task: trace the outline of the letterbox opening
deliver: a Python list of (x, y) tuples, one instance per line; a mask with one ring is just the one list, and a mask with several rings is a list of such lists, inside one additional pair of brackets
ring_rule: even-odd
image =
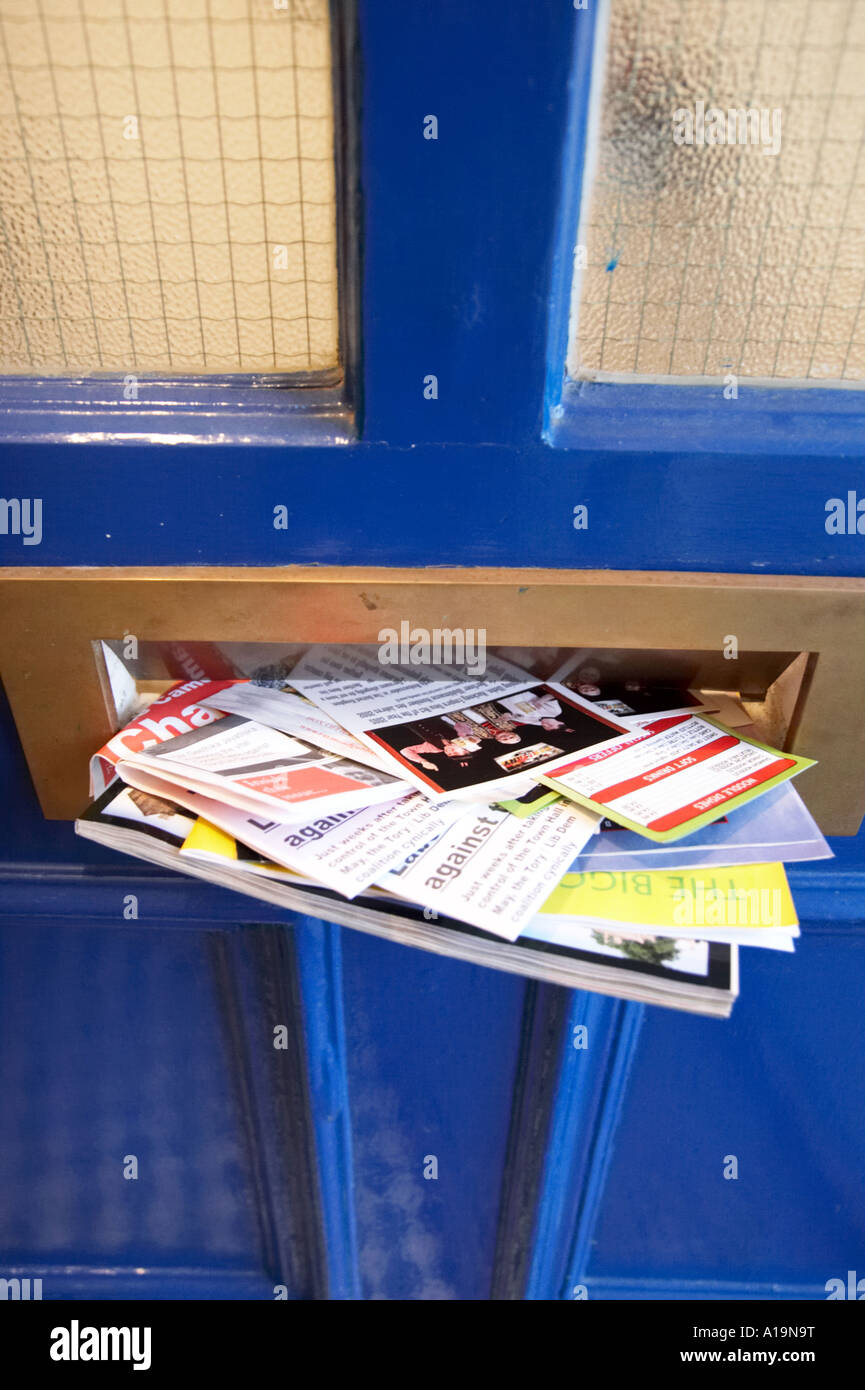
[[(753, 726), (758, 738), (784, 749), (792, 735), (797, 706), (814, 657), (811, 652), (741, 652), (728, 646), (728, 653), (621, 648), (512, 647), (490, 646), (489, 655), (503, 657), (540, 681), (559, 677), (563, 684), (618, 715), (644, 715), (675, 707), (707, 708), (732, 727)], [(288, 685), (297, 662), (316, 644), (203, 642), (181, 639), (139, 642), (131, 633), (120, 639), (99, 639), (91, 643), (112, 730), (116, 731), (178, 681), (240, 679)], [(437, 668), (446, 676), (449, 662), (443, 659)], [(440, 653), (446, 658), (451, 652), (447, 647)]]
[(818, 760), (798, 789), (825, 834), (855, 834), (865, 813), (865, 724), (860, 711), (865, 672), (865, 579), (660, 572), (446, 569), (389, 570), (330, 567), (166, 569), (10, 569), (0, 572), (0, 671), (45, 816), (73, 820), (86, 805), (88, 759), (145, 703), (174, 681), (234, 677), (289, 680), (294, 662), (316, 644), (381, 644), (385, 633), (419, 630), (472, 633), (492, 652), (509, 658), (538, 680), (548, 680), (570, 657), (576, 682), (598, 687), (603, 697), (627, 703), (628, 686), (665, 685), (702, 694), (725, 723), (752, 723), (758, 739)]

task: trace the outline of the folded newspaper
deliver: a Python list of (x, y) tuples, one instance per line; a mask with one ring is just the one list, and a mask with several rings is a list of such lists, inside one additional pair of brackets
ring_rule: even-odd
[(488, 658), (484, 675), (382, 666), (368, 647), (318, 647), (304, 652), (288, 678), (185, 680), (152, 702), (91, 758), (91, 805), (76, 824), (77, 833), (142, 860), (226, 887), (265, 902), (432, 951), (559, 984), (716, 1016), (728, 1016), (737, 992), (740, 945), (790, 952), (799, 929), (782, 862), (828, 857), (830, 850), (789, 780), (811, 761), (772, 749), (714, 719), (715, 704), (694, 692), (641, 686), (640, 690), (569, 687), (567, 667), (545, 682), (503, 657)]

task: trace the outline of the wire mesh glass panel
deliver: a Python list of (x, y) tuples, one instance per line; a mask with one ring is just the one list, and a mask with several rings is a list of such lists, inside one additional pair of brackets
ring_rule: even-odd
[(568, 363), (570, 376), (587, 378), (717, 378), (726, 374), (778, 383), (864, 384), (865, 374), (865, 0), (607, 0), (608, 26), (600, 57), (603, 86), (596, 95), (575, 267)]
[(335, 174), (330, 32), (327, 0), (0, 0), (0, 373), (83, 373), (126, 370), (167, 373), (303, 373), (332, 368), (338, 361)]

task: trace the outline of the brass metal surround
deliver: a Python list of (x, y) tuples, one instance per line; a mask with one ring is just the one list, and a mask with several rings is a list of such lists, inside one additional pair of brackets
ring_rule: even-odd
[(488, 645), (589, 647), (705, 653), (707, 665), (715, 665), (728, 637), (736, 637), (739, 653), (730, 687), (749, 691), (765, 681), (768, 653), (808, 653), (807, 670), (790, 719), (787, 746), (820, 760), (796, 784), (826, 834), (855, 834), (865, 813), (865, 579), (671, 572), (469, 569), (168, 567), (164, 568), (0, 568), (0, 670), (44, 815), (53, 819), (73, 818), (86, 806), (88, 757), (115, 731), (92, 648), (93, 639), (119, 639), (131, 632), (141, 641), (330, 642), (377, 643), (380, 630), (408, 619), (415, 627), (485, 629)]

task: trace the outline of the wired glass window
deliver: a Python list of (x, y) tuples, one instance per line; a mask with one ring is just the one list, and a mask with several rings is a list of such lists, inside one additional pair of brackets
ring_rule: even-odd
[(332, 62), (327, 0), (0, 0), (0, 373), (79, 375), (115, 371), (210, 374), (327, 372), (339, 363)]
[(865, 371), (865, 0), (605, 0), (600, 28), (571, 312), (568, 371), (573, 378), (604, 380), (716, 380), (727, 373), (779, 385), (863, 386)]

